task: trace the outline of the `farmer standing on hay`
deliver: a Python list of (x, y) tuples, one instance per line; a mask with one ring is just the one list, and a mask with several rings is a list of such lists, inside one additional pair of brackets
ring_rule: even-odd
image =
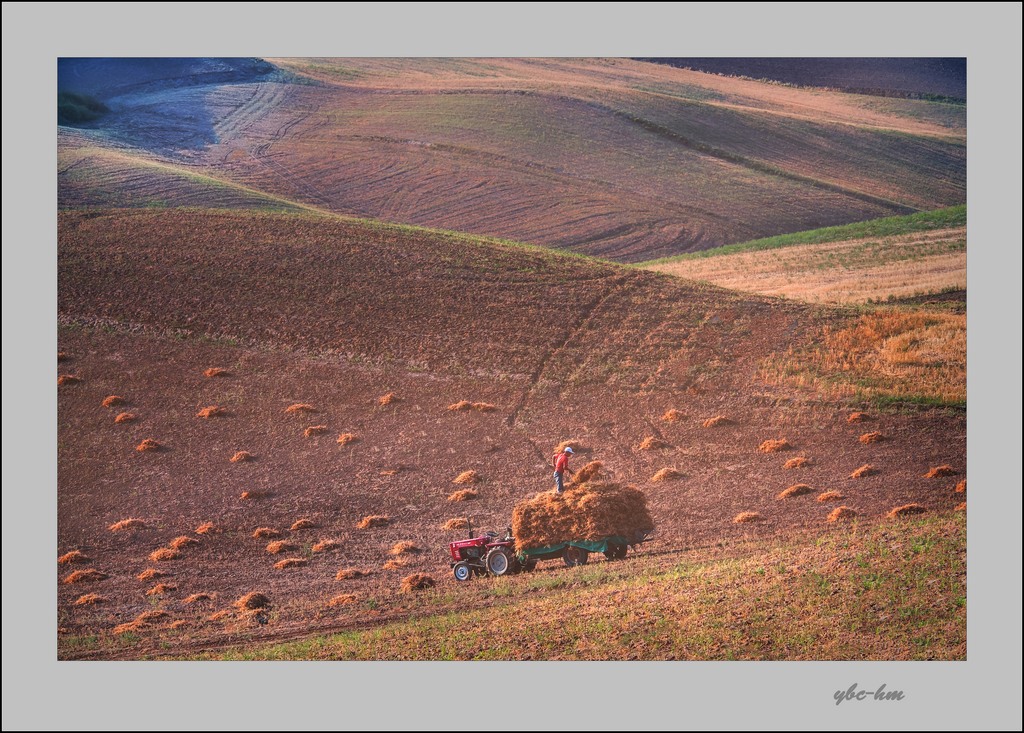
[(555, 491), (558, 495), (564, 492), (563, 472), (568, 471), (572, 476), (574, 473), (568, 464), (570, 454), (574, 454), (573, 448), (566, 446), (563, 451), (554, 455), (552, 459), (554, 470)]

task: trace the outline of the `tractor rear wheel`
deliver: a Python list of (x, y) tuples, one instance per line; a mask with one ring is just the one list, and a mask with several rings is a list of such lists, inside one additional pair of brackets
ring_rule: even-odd
[(514, 571), (513, 566), (513, 562), (508, 551), (501, 547), (494, 547), (486, 554), (485, 563), (488, 572), (494, 576), (502, 576)]
[(564, 551), (563, 560), (566, 566), (571, 567), (587, 564), (589, 554), (587, 550), (569, 545)]
[(453, 575), (457, 581), (463, 582), (471, 580), (473, 576), (473, 570), (467, 562), (463, 561), (453, 566)]

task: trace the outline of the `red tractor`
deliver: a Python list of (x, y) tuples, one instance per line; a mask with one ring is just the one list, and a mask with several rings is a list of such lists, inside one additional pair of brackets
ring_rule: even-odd
[(628, 546), (635, 546), (649, 539), (651, 533), (647, 531), (632, 533), (627, 537), (617, 535), (593, 540), (574, 540), (549, 546), (524, 548), (520, 553), (515, 550), (515, 539), (510, 527), (501, 538), (496, 532), (488, 532), (475, 537), (470, 526), (467, 539), (449, 542), (452, 572), (457, 581), (469, 581), (476, 575), (502, 576), (508, 574), (534, 570), (539, 560), (561, 558), (568, 567), (586, 564), (590, 552), (602, 552), (608, 560), (625, 559)]
[(493, 531), (474, 537), (470, 527), (468, 539), (449, 542), (452, 572), (457, 581), (470, 581), (473, 576), (489, 574), (499, 576), (524, 570), (533, 571), (537, 560), (525, 560), (514, 549), (515, 541), (512, 535), (511, 528), (507, 528), (503, 538)]

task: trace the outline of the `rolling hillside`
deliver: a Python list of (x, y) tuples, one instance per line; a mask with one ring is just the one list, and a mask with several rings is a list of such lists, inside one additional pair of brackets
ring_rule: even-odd
[[(82, 134), (118, 141), (203, 175), (334, 212), (508, 238), (629, 263), (779, 234), (964, 203), (965, 197), (965, 108), (957, 105), (789, 88), (629, 60), (517, 59), (278, 59), (272, 72), (262, 65), (197, 70), (193, 76), (162, 85), (148, 64), (140, 72), (124, 61), (121, 79), (139, 73), (139, 82), (106, 89), (94, 82), (88, 87), (114, 111)], [(72, 195), (63, 205), (80, 205)]]

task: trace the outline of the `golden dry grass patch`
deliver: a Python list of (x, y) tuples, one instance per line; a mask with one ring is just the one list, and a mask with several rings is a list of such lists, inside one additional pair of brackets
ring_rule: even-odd
[(946, 477), (956, 475), (957, 471), (951, 466), (947, 464), (943, 464), (943, 465), (932, 467), (925, 473), (923, 477), (928, 478)]
[(414, 543), (410, 541), (399, 541), (390, 549), (389, 554), (393, 556), (400, 556), (406, 554), (417, 554), (422, 552), (422, 549)]
[(177, 586), (167, 583), (160, 582), (156, 584), (145, 592), (147, 596), (154, 596), (163, 595), (177, 590)]
[(213, 601), (214, 597), (214, 594), (203, 592), (197, 592), (199, 593), (194, 593), (186, 597), (182, 602), (186, 605), (190, 605), (201, 602)]
[(781, 438), (779, 439), (768, 439), (762, 442), (758, 447), (758, 451), (762, 453), (770, 453), (784, 451), (792, 449), (792, 444), (785, 438)]
[(328, 607), (335, 607), (353, 604), (358, 600), (358, 596), (355, 594), (339, 594), (332, 597), (328, 602)]
[(718, 415), (705, 419), (702, 424), (703, 428), (711, 428), (722, 427), (734, 424), (734, 421), (724, 415)]
[(72, 374), (62, 374), (58, 376), (57, 382), (59, 386), (72, 385), (80, 383), (84, 381), (80, 376)]
[(258, 527), (253, 532), (251, 536), (255, 539), (272, 539), (280, 537), (281, 533), (277, 530), (269, 527)]
[(312, 520), (308, 518), (300, 518), (293, 523), (290, 527), (290, 531), (300, 531), (302, 530), (316, 528), (317, 524)]
[(466, 400), (461, 400), (448, 406), (447, 410), (452, 411), (465, 412), (469, 411), (492, 412), (498, 408), (494, 405), (489, 403), (479, 402), (473, 402)]
[(875, 419), (867, 413), (860, 411), (856, 411), (847, 416), (847, 422), (851, 424), (869, 421)]
[(344, 580), (361, 578), (372, 574), (372, 570), (367, 570), (355, 568), (342, 568), (337, 571), (335, 579), (339, 581)]
[(442, 528), (445, 531), (451, 531), (465, 529), (469, 528), (469, 522), (467, 517), (458, 517), (456, 518), (452, 518), (446, 521)]
[(160, 451), (163, 447), (159, 442), (151, 438), (146, 438), (136, 446), (135, 450), (139, 452), (149, 452)]
[(285, 408), (284, 412), (287, 414), (312, 414), (319, 411), (312, 405), (307, 403), (295, 403)]
[(122, 412), (117, 415), (114, 420), (115, 424), (120, 424), (132, 422), (137, 420), (139, 416), (135, 413), (129, 412)]
[(393, 404), (401, 400), (394, 392), (388, 392), (378, 398), (377, 403), (381, 406), (385, 406)]
[(382, 566), (384, 570), (393, 570), (405, 568), (410, 564), (406, 557), (397, 557), (387, 560)]
[(304, 429), (303, 433), (304, 437), (309, 438), (326, 433), (328, 430), (328, 425), (316, 425), (314, 426), (310, 426)]
[(342, 447), (361, 441), (361, 438), (357, 434), (351, 433), (343, 433), (338, 436), (337, 441), (338, 445)]
[(124, 405), (127, 402), (124, 398), (118, 395), (108, 395), (101, 403), (102, 407), (109, 408), (116, 406)]
[(670, 444), (663, 440), (654, 436), (647, 436), (637, 445), (636, 450), (640, 451), (657, 450), (665, 449), (671, 447)]
[(797, 457), (791, 458), (786, 461), (783, 466), (784, 469), (794, 469), (808, 466), (811, 462), (806, 456), (799, 456)]
[(216, 527), (213, 522), (204, 522), (195, 529), (195, 534), (206, 535), (214, 533), (218, 531)]
[(231, 463), (239, 463), (252, 461), (256, 458), (252, 453), (242, 450), (234, 453), (230, 460)]
[(886, 436), (880, 431), (873, 431), (861, 435), (858, 440), (863, 444), (870, 444), (880, 442), (886, 440)]
[(966, 479), (961, 479), (956, 485), (954, 489), (955, 493), (966, 493), (967, 483)]
[(138, 574), (136, 578), (141, 581), (146, 581), (168, 576), (170, 574), (155, 568), (147, 568)]
[(210, 405), (199, 410), (196, 414), (197, 417), (206, 419), (227, 416), (228, 412), (227, 409), (216, 405)]
[(226, 369), (219, 367), (211, 367), (206, 369), (203, 373), (205, 377), (209, 378), (220, 377), (225, 377), (230, 376), (230, 372)]
[(670, 408), (661, 416), (661, 420), (667, 422), (677, 422), (686, 418), (685, 413), (678, 409), (674, 408)]
[(233, 603), (234, 607), (241, 611), (269, 608), (271, 604), (269, 597), (265, 593), (253, 591), (245, 594), (239, 598)]
[(475, 484), (481, 481), (479, 474), (474, 470), (467, 470), (459, 474), (452, 482), (455, 484)]
[(169, 542), (169, 547), (175, 550), (179, 550), (189, 546), (199, 544), (199, 541), (194, 538), (187, 536), (177, 536)]

